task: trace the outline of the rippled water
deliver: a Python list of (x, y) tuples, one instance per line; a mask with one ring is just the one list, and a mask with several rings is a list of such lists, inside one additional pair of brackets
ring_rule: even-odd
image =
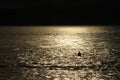
[[(69, 27), (60, 27), (56, 26), (58, 27), (1, 27), (0, 30), (0, 80), (120, 80), (120, 35), (120, 28), (116, 27), (109, 27), (105, 26), (99, 27), (95, 26), (93, 27), (89, 26)], [(78, 51), (80, 51), (82, 55), (81, 56), (77, 56)]]

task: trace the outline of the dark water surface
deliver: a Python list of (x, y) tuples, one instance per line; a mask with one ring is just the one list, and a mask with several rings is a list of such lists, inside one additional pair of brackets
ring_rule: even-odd
[[(73, 26), (75, 27), (1, 27), (0, 30), (0, 80), (120, 80), (120, 28), (116, 27), (96, 27), (98, 26), (91, 27), (87, 26), (85, 27), (79, 26), (81, 27), (77, 27)], [(77, 55), (78, 50), (82, 53), (81, 57), (77, 56)]]

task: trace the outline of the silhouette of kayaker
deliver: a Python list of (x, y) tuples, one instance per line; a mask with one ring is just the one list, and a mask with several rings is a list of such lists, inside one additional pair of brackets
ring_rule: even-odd
[(81, 52), (79, 50), (78, 55), (79, 56), (81, 56)]

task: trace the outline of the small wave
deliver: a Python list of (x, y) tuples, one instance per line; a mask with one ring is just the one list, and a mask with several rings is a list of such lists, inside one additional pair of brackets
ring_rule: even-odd
[(88, 66), (64, 66), (50, 65), (41, 65), (27, 64), (20, 64), (16, 65), (0, 65), (0, 68), (13, 67), (18, 67), (23, 68), (21, 67), (30, 68), (39, 68), (43, 70), (47, 70), (45, 69), (52, 70), (80, 70), (84, 68), (96, 69), (97, 67), (101, 67), (99, 66), (94, 66), (96, 65)]

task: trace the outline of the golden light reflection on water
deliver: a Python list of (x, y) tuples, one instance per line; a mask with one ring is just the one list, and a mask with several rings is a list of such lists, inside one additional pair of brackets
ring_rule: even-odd
[[(92, 27), (91, 28), (85, 27), (62, 27), (58, 28), (60, 27), (56, 28), (56, 29), (58, 32), (62, 32), (66, 34), (64, 34), (55, 36), (54, 39), (57, 43), (57, 45), (60, 45), (62, 47), (63, 46), (70, 51), (70, 50), (68, 49), (75, 48), (71, 50), (71, 52), (69, 52), (66, 54), (65, 54), (66, 52), (65, 52), (58, 54), (57, 52), (57, 55), (59, 55), (61, 59), (59, 59), (61, 64), (63, 64), (60, 66), (65, 66), (67, 64), (70, 66), (82, 66), (80, 65), (88, 66), (93, 64), (97, 64), (98, 62), (96, 61), (95, 63), (91, 63), (94, 60), (90, 60), (87, 56), (80, 58), (75, 57), (77, 56), (73, 56), (74, 58), (72, 61), (72, 57), (69, 57), (70, 53), (73, 54), (74, 50), (77, 52), (77, 50), (79, 51), (81, 49), (85, 49), (86, 44), (87, 45), (90, 46), (89, 44), (94, 44), (92, 42), (88, 42), (88, 44), (86, 42), (85, 36), (82, 36), (79, 34), (76, 33), (92, 33), (98, 32), (98, 33), (103, 31), (105, 29), (101, 28), (97, 28), (99, 29)], [(100, 72), (96, 72), (96, 71), (90, 69), (86, 70), (82, 69), (84, 70), (71, 71), (63, 70), (53, 70), (51, 71), (50, 69), (49, 74), (52, 74), (50, 75), (54, 77), (54, 79), (52, 80), (88, 80), (86, 79), (93, 80), (100, 80), (101, 74)], [(93, 46), (88, 48), (90, 49), (88, 50), (92, 49), (92, 47), (94, 46), (90, 45)], [(56, 60), (54, 60), (54, 63), (58, 61)], [(90, 61), (91, 64), (89, 64)], [(92, 38), (94, 37), (93, 35)], [(86, 34), (88, 35), (90, 34)], [(57, 65), (59, 65), (58, 63)]]
[(81, 28), (77, 27), (62, 27), (57, 29), (60, 31), (72, 33), (75, 33), (80, 32), (78, 33), (83, 33), (86, 32), (84, 33), (88, 32), (88, 28), (82, 27)]
[(78, 45), (77, 43), (80, 42), (78, 43), (82, 43), (82, 39), (81, 41), (77, 36), (63, 35), (61, 36), (59, 36), (56, 40), (59, 46), (60, 45), (65, 46), (69, 46), (74, 47)]
[[(103, 69), (98, 70), (98, 68), (96, 66), (101, 66), (101, 60), (106, 61), (107, 59), (108, 52), (107, 45), (108, 45), (105, 38), (103, 34), (96, 34), (98, 33), (104, 33), (105, 31), (106, 30), (102, 27), (51, 27), (42, 28), (40, 27), (32, 27), (28, 29), (29, 31), (25, 33), (27, 34), (21, 35), (20, 34), (21, 38), (20, 37), (18, 41), (20, 43), (24, 43), (22, 42), (28, 43), (25, 49), (23, 49), (23, 47), (22, 45), (22, 49), (19, 48), (19, 50), (23, 50), (18, 56), (20, 62), (26, 63), (28, 66), (30, 65), (30, 67), (38, 66), (39, 67), (32, 68), (23, 68), (27, 70), (22, 70), (22, 73), (25, 79), (26, 78), (28, 80), (106, 80), (101, 76), (105, 76), (104, 75), (101, 70)], [(77, 54), (78, 51), (81, 51), (82, 55), (81, 57), (78, 57)], [(50, 69), (51, 66), (58, 66), (58, 68), (56, 69)], [(91, 69), (87, 66), (94, 66), (96, 67), (92, 68)], [(71, 68), (65, 66), (72, 66), (72, 70), (68, 70)], [(41, 68), (45, 66), (48, 65), (47, 68)], [(110, 80), (109, 76), (106, 75), (108, 74), (104, 74), (109, 78)], [(80, 68), (76, 68), (77, 65)], [(95, 33), (95, 34), (91, 34), (91, 33)], [(24, 29), (23, 33), (25, 31)], [(29, 49), (26, 48), (30, 47), (29, 48)], [(112, 75), (114, 73), (113, 71)], [(45, 34), (40, 34), (43, 33)], [(30, 35), (25, 35), (28, 34)], [(111, 73), (109, 72), (108, 72), (107, 73)], [(62, 69), (61, 67), (62, 65)]]
[(60, 30), (60, 32), (71, 33), (97, 33), (104, 32), (105, 31), (105, 27), (102, 27), (98, 26), (100, 27), (92, 26), (64, 26), (66, 27), (63, 26), (59, 27), (58, 25), (57, 27), (53, 27), (53, 28), (56, 32), (57, 29), (58, 33)]

